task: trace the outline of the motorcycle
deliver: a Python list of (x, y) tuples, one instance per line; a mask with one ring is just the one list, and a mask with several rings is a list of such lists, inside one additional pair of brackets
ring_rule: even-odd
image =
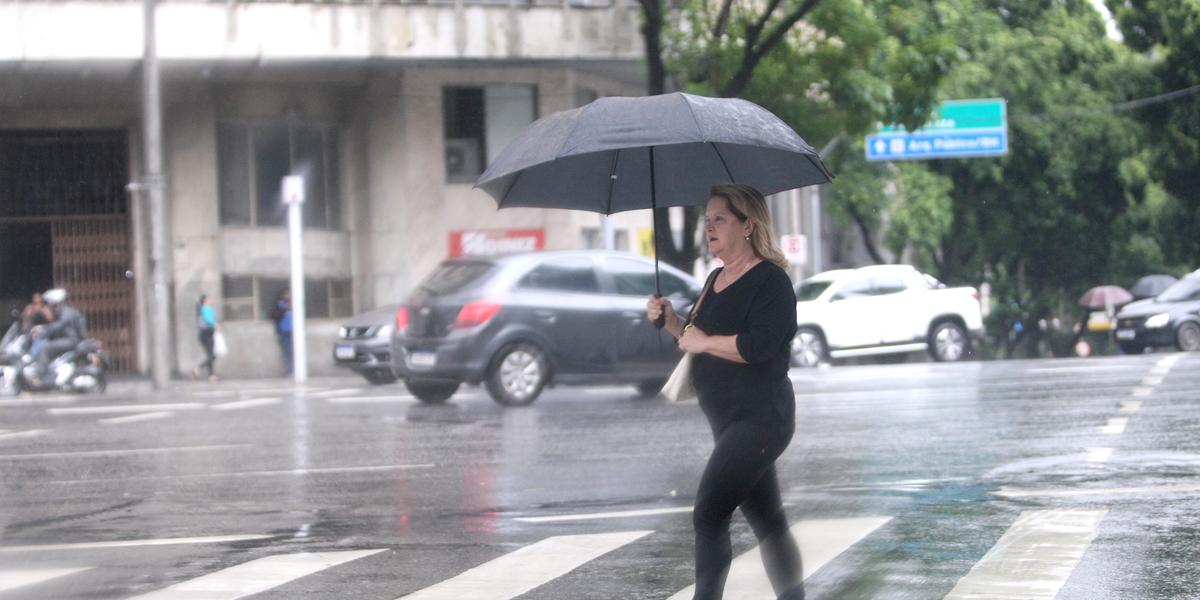
[(0, 341), (0, 396), (15, 396), (23, 390), (35, 391), (58, 391), (82, 393), (94, 392), (103, 393), (106, 389), (109, 364), (108, 354), (99, 340), (87, 339), (80, 342), (75, 348), (56, 357), (49, 364), (40, 386), (33, 384), (37, 378), (37, 365), (30, 352), (34, 339), (29, 333), (21, 332), (18, 323), (14, 323)]

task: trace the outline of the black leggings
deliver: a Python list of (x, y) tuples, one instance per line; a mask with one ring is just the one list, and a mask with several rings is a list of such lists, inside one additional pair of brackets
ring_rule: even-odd
[(213, 369), (215, 360), (214, 343), (214, 334), (215, 330), (211, 328), (199, 328), (199, 340), (205, 353), (205, 359), (200, 366), (208, 376), (212, 376), (214, 371)]
[(795, 421), (773, 414), (732, 421), (715, 434), (715, 446), (701, 479), (693, 514), (695, 532), (696, 578), (695, 600), (720, 600), (732, 558), (729, 528), (733, 512), (740, 507), (760, 543), (764, 566), (779, 600), (802, 600), (804, 596), (799, 550), (788, 529), (774, 462), (791, 441)]

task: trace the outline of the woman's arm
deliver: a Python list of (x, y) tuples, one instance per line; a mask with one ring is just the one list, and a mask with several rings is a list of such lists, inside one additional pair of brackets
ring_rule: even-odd
[(710, 354), (719, 358), (742, 364), (748, 364), (747, 360), (741, 355), (737, 345), (737, 335), (725, 336), (709, 336), (695, 327), (691, 327), (680, 339), (679, 347), (686, 352)]

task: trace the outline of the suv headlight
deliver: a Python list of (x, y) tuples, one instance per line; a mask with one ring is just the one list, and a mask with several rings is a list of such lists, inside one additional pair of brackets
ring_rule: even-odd
[(1145, 325), (1148, 328), (1160, 328), (1166, 326), (1168, 323), (1170, 318), (1168, 313), (1161, 313), (1152, 316), (1146, 320)]
[(348, 333), (349, 335), (348, 329), (345, 327), (341, 327), (339, 330), (339, 338), (344, 339), (348, 338)]
[(386, 324), (379, 327), (375, 333), (375, 337), (382, 338), (390, 338), (395, 329), (393, 324)]

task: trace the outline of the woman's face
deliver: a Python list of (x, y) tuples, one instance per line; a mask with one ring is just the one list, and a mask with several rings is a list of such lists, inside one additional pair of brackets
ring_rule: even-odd
[(705, 231), (710, 251), (723, 260), (730, 255), (741, 250), (744, 246), (748, 247), (749, 243), (744, 239), (751, 231), (750, 224), (740, 220), (730, 211), (728, 202), (725, 198), (715, 196), (709, 199), (705, 215)]

